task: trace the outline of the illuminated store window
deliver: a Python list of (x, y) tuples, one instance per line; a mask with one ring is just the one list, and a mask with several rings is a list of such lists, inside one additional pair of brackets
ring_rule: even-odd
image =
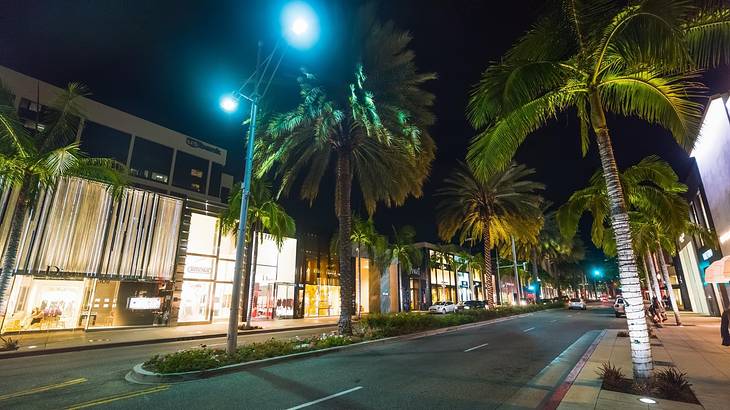
[(228, 319), (229, 313), (230, 313), (232, 294), (232, 285), (227, 283), (216, 283), (213, 299), (213, 319)]
[(209, 255), (216, 255), (216, 249), (218, 241), (218, 235), (217, 218), (197, 213), (191, 215), (187, 252), (191, 253)]
[(185, 281), (182, 286), (181, 301), (180, 305), (179, 318), (179, 322), (202, 322), (208, 320), (208, 312), (211, 287), (211, 282)]

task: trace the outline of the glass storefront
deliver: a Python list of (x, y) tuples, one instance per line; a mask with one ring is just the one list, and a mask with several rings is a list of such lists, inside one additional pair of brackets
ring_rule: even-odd
[(309, 317), (335, 316), (340, 314), (340, 287), (338, 263), (328, 252), (310, 249), (303, 249), (303, 259), (304, 278), (305, 282), (303, 298), (304, 302), (303, 311), (303, 317)]
[[(222, 235), (216, 217), (197, 213), (191, 213), (189, 236), (183, 276), (183, 280), (178, 321), (188, 323), (227, 320), (231, 308), (232, 290), (235, 262), (235, 240), (232, 235)], [(294, 291), (297, 243), (296, 239), (285, 238), (280, 248), (268, 234), (263, 234), (258, 250), (253, 297), (252, 319), (292, 318), (294, 310)]]
[(430, 260), (431, 264), (430, 269), (431, 291), (432, 303), (440, 301), (451, 301), (456, 303), (456, 290), (454, 272), (449, 269), (444, 257), (442, 253), (431, 250), (429, 250)]
[[(91, 327), (153, 325), (166, 323), (171, 296), (170, 280), (173, 274), (182, 207), (182, 200), (128, 187), (118, 199), (114, 199), (105, 184), (76, 178), (64, 178), (51, 190), (40, 192), (35, 209), (26, 220), (26, 228), (19, 246), (18, 263), (3, 321), (3, 332), (33, 330), (86, 328)], [(1, 200), (6, 209), (12, 209), (15, 200), (12, 195), (3, 194)], [(7, 233), (9, 218), (6, 213), (0, 221), (0, 232)]]
[(60, 280), (38, 279), (25, 275), (20, 275), (15, 277), (13, 289), (10, 296), (8, 313), (3, 328), (3, 332), (12, 332), (33, 330), (72, 329), (76, 328), (85, 291), (90, 280)]

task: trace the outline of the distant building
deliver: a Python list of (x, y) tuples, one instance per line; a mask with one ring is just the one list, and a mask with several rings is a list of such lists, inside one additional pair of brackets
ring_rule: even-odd
[[(133, 177), (134, 185), (156, 192), (205, 201), (224, 202), (233, 184), (233, 177), (223, 172), (227, 157), (226, 150), (84, 97), (80, 97), (79, 104), (85, 118), (77, 136), (81, 149), (91, 156), (112, 158), (128, 166)], [(0, 80), (16, 95), (15, 102), (19, 114), (28, 128), (45, 127), (38, 120), (42, 111), (48, 109), (62, 89), (4, 67), (0, 65)]]

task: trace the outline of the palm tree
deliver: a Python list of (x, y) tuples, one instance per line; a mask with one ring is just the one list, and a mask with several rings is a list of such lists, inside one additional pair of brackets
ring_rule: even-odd
[(441, 198), (437, 206), (439, 236), (446, 240), (450, 240), (459, 232), (459, 243), (482, 240), (483, 244), (483, 262), (482, 271), (486, 278), (485, 289), (487, 295), (486, 299), (489, 307), (494, 307), (493, 291), (491, 281), (492, 274), (490, 249), (499, 241), (507, 241), (511, 233), (536, 234), (540, 227), (535, 224), (541, 214), (540, 205), (542, 199), (537, 193), (543, 189), (545, 185), (525, 179), (535, 173), (533, 169), (527, 168), (523, 165), (513, 164), (503, 171), (497, 172), (489, 177), (474, 173), (470, 166), (461, 162), (451, 176), (445, 179), (443, 187), (435, 194)]
[(511, 160), (516, 150), (530, 133), (542, 127), (551, 119), (571, 108), (577, 113), (580, 125), (581, 145), (585, 154), (590, 142), (590, 129), (595, 136), (610, 200), (610, 215), (618, 251), (618, 263), (624, 296), (628, 302), (627, 319), (629, 323), (635, 378), (648, 379), (652, 369), (651, 348), (641, 306), (641, 294), (624, 196), (621, 189), (605, 113), (634, 116), (667, 129), (682, 146), (690, 149), (696, 135), (702, 106), (692, 99), (700, 94), (702, 87), (696, 80), (700, 69), (730, 61), (730, 11), (717, 2), (709, 1), (697, 8), (693, 2), (678, 0), (649, 0), (628, 3), (605, 0), (556, 0), (535, 25), (506, 54), (500, 62), (489, 67), (472, 93), (467, 113), (473, 125), (482, 130), (470, 147), (468, 159), (480, 173), (504, 167)]
[[(248, 267), (248, 281), (246, 319), (246, 328), (251, 328), (251, 312), (253, 308), (252, 300), (257, 268), (258, 247), (263, 241), (263, 231), (270, 234), (278, 247), (282, 246), (285, 238), (293, 236), (296, 231), (295, 221), (275, 199), (271, 192), (270, 186), (264, 181), (260, 179), (254, 179), (248, 205), (247, 228), (248, 237), (245, 239), (252, 255), (252, 262)], [(219, 214), (222, 231), (226, 234), (237, 234), (239, 216), (241, 211), (241, 197), (242, 191), (240, 185), (237, 185), (229, 196), (227, 208)], [(230, 307), (234, 310), (239, 307)], [(253, 237), (249, 236), (253, 232)]]
[(322, 178), (330, 168), (334, 168), (335, 190), (334, 204), (339, 226), (339, 242), (341, 311), (338, 326), (340, 334), (350, 334), (354, 277), (351, 262), (352, 205), (351, 196), (353, 184), (360, 189), (366, 210), (372, 216), (379, 202), (387, 206), (400, 205), (409, 197), (421, 195), (424, 182), (435, 154), (435, 144), (426, 129), (435, 121), (431, 109), (435, 97), (423, 89), (423, 84), (435, 78), (435, 73), (418, 73), (414, 60), (414, 52), (408, 48), (412, 36), (389, 23), (380, 24), (367, 9), (361, 15), (362, 24), (352, 44), (363, 44), (359, 57), (346, 66), (351, 70), (347, 82), (328, 87), (329, 95), (312, 74), (306, 73), (300, 78), (301, 102), (294, 110), (274, 116), (267, 129), (267, 136), (259, 140), (258, 153), (264, 159), (258, 172), (262, 174), (272, 169), (281, 180), (281, 193), (287, 193), (302, 174), (300, 196), (312, 202), (318, 195)]
[(11, 222), (6, 247), (3, 256), (2, 274), (0, 276), (0, 307), (4, 304), (4, 297), (16, 264), (22, 232), (26, 216), (35, 204), (37, 196), (42, 190), (53, 190), (61, 177), (79, 177), (107, 183), (115, 197), (119, 197), (127, 183), (127, 168), (122, 164), (109, 158), (92, 158), (82, 152), (76, 139), (83, 115), (79, 105), (79, 99), (88, 94), (86, 87), (78, 83), (71, 83), (58, 96), (48, 111), (40, 114), (32, 131), (24, 127), (14, 107), (14, 95), (0, 83), (0, 190), (9, 189), (17, 192), (14, 207), (9, 214)]
[[(682, 195), (688, 188), (680, 182), (677, 175), (668, 163), (653, 155), (643, 159), (637, 164), (629, 167), (619, 174), (620, 185), (626, 196), (629, 211), (633, 245), (633, 249), (641, 256), (649, 287), (653, 287), (658, 300), (661, 296), (656, 276), (654, 261), (654, 253), (674, 249), (674, 240), (682, 233), (689, 230), (696, 231), (689, 218), (689, 207)], [(593, 218), (591, 233), (592, 241), (608, 255), (616, 255), (616, 246), (609, 222), (609, 200), (605, 183), (598, 172), (591, 178), (589, 186), (574, 193), (558, 212), (561, 231), (568, 237), (574, 235), (579, 219), (584, 212), (590, 212)], [(680, 322), (676, 301), (672, 300), (676, 321)], [(667, 272), (664, 282), (670, 286)], [(668, 287), (667, 292), (672, 293)]]
[(400, 302), (399, 311), (408, 310), (405, 306), (410, 306), (410, 301), (405, 299), (411, 295), (406, 295), (405, 290), (408, 290), (408, 275), (404, 284), (403, 269), (407, 272), (411, 270), (413, 263), (417, 258), (416, 252), (413, 244), (416, 234), (415, 228), (411, 226), (407, 225), (397, 229), (393, 226), (393, 241), (391, 248), (392, 255), (397, 264), (397, 272), (399, 291), (399, 300)]

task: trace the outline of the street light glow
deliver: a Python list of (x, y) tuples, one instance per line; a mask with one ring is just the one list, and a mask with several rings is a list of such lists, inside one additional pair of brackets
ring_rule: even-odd
[(319, 39), (319, 27), (317, 15), (312, 8), (306, 3), (299, 1), (295, 1), (286, 5), (282, 11), (281, 20), (284, 38), (290, 45), (296, 48), (303, 49), (309, 48)]
[(594, 270), (594, 276), (600, 276), (601, 274), (602, 273), (598, 270)]
[(307, 21), (302, 18), (298, 18), (292, 23), (291, 30), (292, 32), (297, 35), (302, 35), (308, 30), (309, 26), (307, 22)]
[(225, 95), (227, 96), (222, 97), (220, 101), (220, 107), (225, 111), (230, 113), (236, 111), (236, 110), (238, 106), (238, 101), (230, 95)]

